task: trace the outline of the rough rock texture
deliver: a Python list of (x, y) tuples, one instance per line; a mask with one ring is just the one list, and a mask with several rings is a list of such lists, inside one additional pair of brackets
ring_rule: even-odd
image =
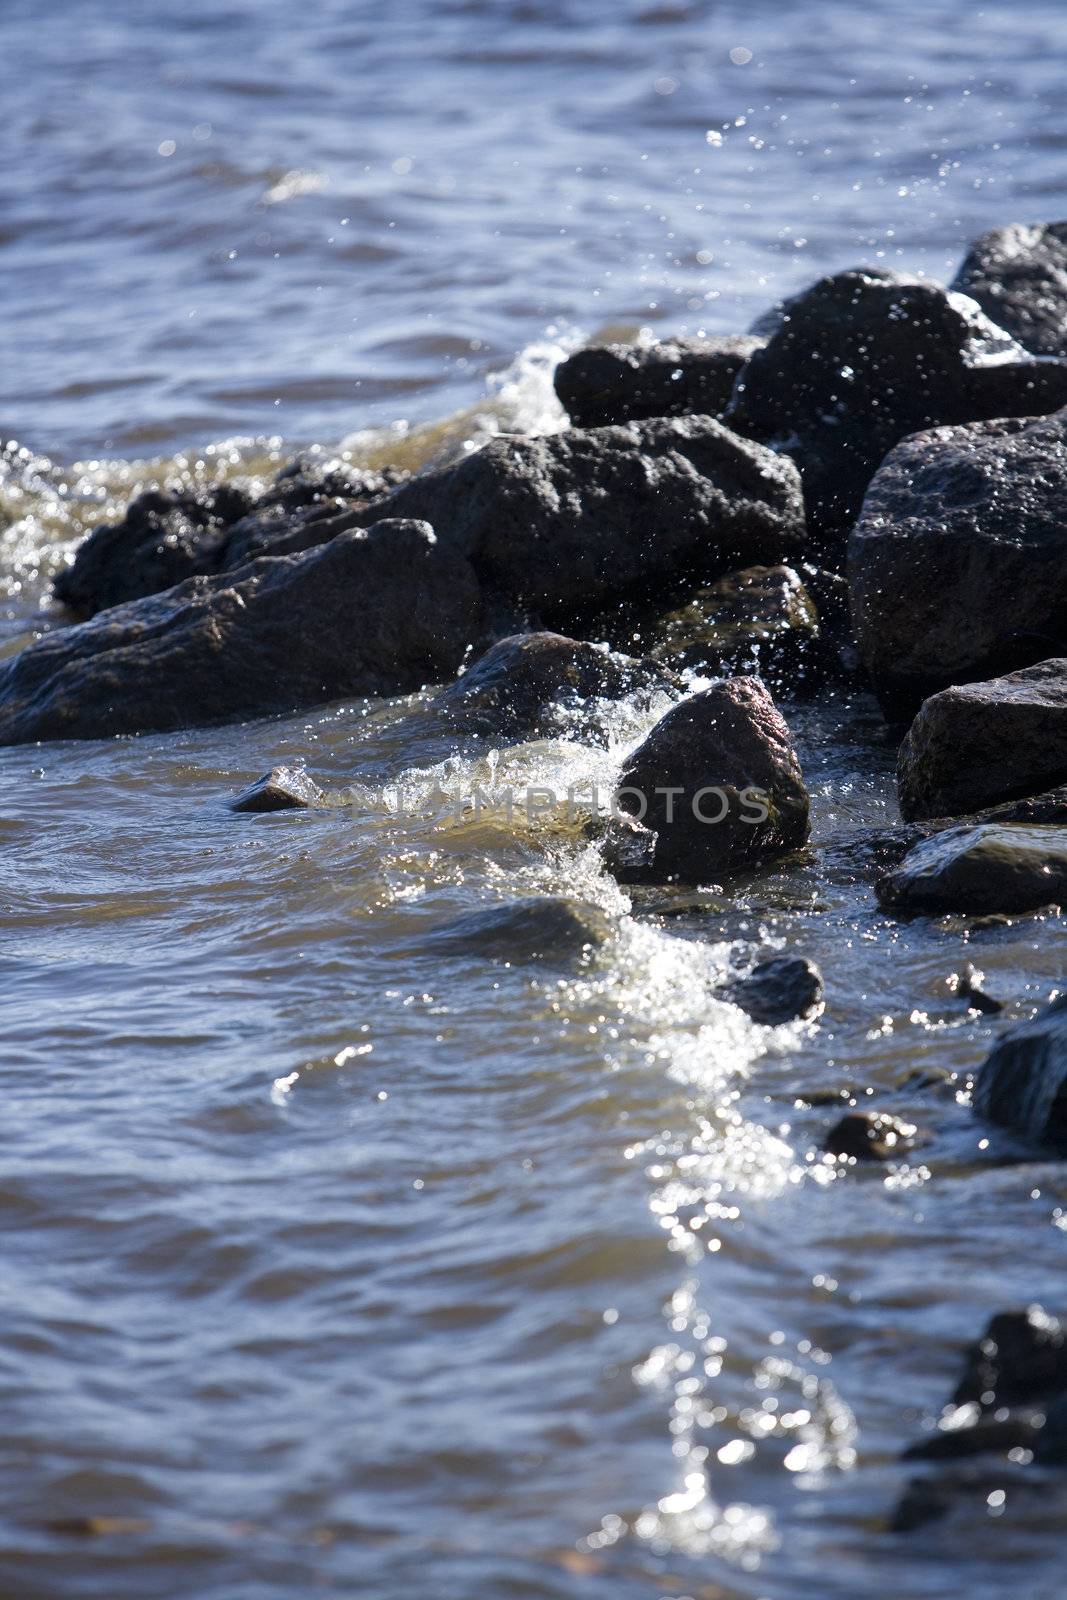
[(674, 706), (656, 725), (625, 766), (618, 795), (619, 809), (635, 816), (658, 835), (654, 861), (639, 876), (661, 882), (709, 883), (720, 873), (755, 864), (802, 846), (808, 837), (809, 800), (789, 731), (763, 684), (756, 678), (731, 678)]
[(530, 737), (566, 731), (596, 732), (594, 719), (586, 714), (592, 701), (618, 698), (636, 691), (668, 688), (670, 679), (661, 669), (559, 634), (539, 632), (510, 636), (495, 643), (462, 676), (439, 692), (433, 704), (464, 729), (505, 737)]
[(691, 668), (711, 673), (754, 671), (773, 685), (795, 689), (797, 677), (816, 674), (815, 647), (819, 638), (819, 620), (815, 605), (796, 571), (787, 566), (748, 568), (694, 591), (686, 604), (662, 615), (649, 631), (657, 641), (649, 651), (651, 658), (676, 669)]
[(550, 622), (574, 620), (613, 600), (685, 576), (708, 582), (735, 566), (778, 560), (803, 549), (806, 537), (799, 480), (792, 463), (705, 416), (654, 420), (540, 437), (499, 437), (455, 465), (417, 476), (393, 491), (377, 508), (380, 515), (426, 518), (444, 543), (467, 554), (484, 584), (510, 604), (528, 604)]
[(432, 944), (464, 955), (475, 954), (503, 960), (509, 963), (534, 961), (571, 965), (608, 940), (614, 931), (611, 919), (598, 907), (567, 897), (535, 897), (471, 912), (432, 932)]
[(50, 633), (0, 668), (0, 744), (166, 730), (297, 709), (341, 696), (406, 692), (454, 673), (483, 619), (478, 581), (462, 556), (441, 546), (425, 524), (382, 521), (368, 530), (353, 530), (304, 555), (261, 559), (233, 574), (193, 578), (166, 593), (117, 607), (82, 625)]
[(898, 754), (897, 779), (901, 813), (907, 821), (956, 815), (1041, 792), (1067, 781), (1067, 658), (1056, 658), (995, 679), (948, 688), (926, 700), (909, 729)]
[(1067, 1389), (1067, 1336), (1059, 1320), (1036, 1304), (1025, 1309), (1000, 1312), (991, 1318), (981, 1337), (966, 1351), (964, 1369), (952, 1399), (955, 1405), (977, 1403), (984, 1412), (1005, 1405), (1026, 1404)]
[(1063, 560), (1067, 527), (1067, 410), (1039, 420), (1010, 420), (935, 430), (909, 439), (895, 449), (874, 478), (849, 544), (848, 569), (857, 639), (876, 691), (890, 714), (911, 713), (922, 699), (947, 685), (994, 675), (1067, 651), (1067, 563)]
[(758, 963), (749, 974), (733, 983), (726, 992), (726, 997), (741, 1008), (756, 1022), (765, 1025), (776, 1025), (814, 1016), (822, 1009), (824, 993), (822, 977), (818, 967), (806, 958), (798, 956), (777, 956)]
[(1067, 995), (1061, 995), (1030, 1020), (1007, 1031), (993, 1048), (976, 1078), (972, 1102), (975, 1114), (1030, 1138), (1067, 1151)]
[(849, 1112), (838, 1121), (825, 1137), (823, 1149), (834, 1156), (861, 1161), (889, 1161), (904, 1155), (913, 1147), (917, 1130), (915, 1126), (886, 1113), (864, 1112)]
[(364, 503), (398, 482), (396, 472), (379, 473), (354, 467), (337, 460), (299, 456), (278, 472), (272, 485), (261, 495), (240, 484), (223, 484), (196, 491), (151, 490), (132, 499), (121, 522), (98, 526), (78, 547), (72, 564), (55, 576), (55, 596), (75, 612), (86, 617), (120, 603), (164, 590), (194, 575), (231, 569), (260, 554), (284, 554), (319, 541), (305, 537), (304, 543), (287, 536), (291, 523), (304, 524), (355, 500)]
[(1067, 353), (1067, 221), (1035, 225), (1015, 224), (989, 231), (972, 244), (951, 286), (972, 297), (992, 320), (1012, 334), (1025, 348), (1039, 354), (1059, 355)]
[(927, 914), (958, 913), (976, 915), (1032, 911), (1049, 904), (1067, 904), (1067, 827), (987, 824), (974, 827), (951, 828), (937, 833), (911, 849), (901, 862), (876, 883), (878, 900), (886, 910)]
[(781, 324), (763, 349), (754, 352), (738, 378), (726, 419), (737, 430), (789, 452), (801, 468), (811, 531), (831, 551), (859, 511), (868, 482), (887, 452), (905, 436), (933, 426), (996, 417), (1043, 414), (1067, 403), (1067, 363), (1033, 360), (969, 301), (928, 283), (888, 281), (859, 269), (826, 277), (785, 304)]
[(276, 811), (317, 807), (325, 803), (325, 794), (303, 769), (284, 766), (277, 766), (240, 792), (231, 802), (230, 809), (236, 812), (267, 813)]
[(586, 428), (641, 419), (679, 415), (719, 415), (731, 399), (735, 378), (750, 355), (762, 346), (763, 340), (746, 335), (709, 338), (681, 338), (648, 345), (632, 344), (593, 345), (578, 350), (559, 365), (554, 376), (555, 391), (575, 426)]

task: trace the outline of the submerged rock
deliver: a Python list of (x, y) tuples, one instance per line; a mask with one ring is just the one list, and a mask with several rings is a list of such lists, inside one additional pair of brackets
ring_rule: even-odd
[(754, 352), (739, 376), (726, 420), (739, 431), (789, 452), (801, 468), (811, 531), (830, 548), (858, 514), (869, 480), (888, 451), (907, 435), (935, 426), (995, 417), (1043, 414), (1067, 403), (1067, 363), (1033, 360), (970, 301), (922, 280), (896, 281), (858, 269), (826, 277), (785, 303), (780, 324), (763, 349)]
[(275, 766), (258, 780), (241, 791), (230, 803), (230, 809), (236, 812), (266, 813), (284, 810), (318, 807), (325, 803), (325, 794), (303, 769), (285, 766)]
[(509, 605), (528, 605), (552, 622), (574, 620), (626, 595), (654, 596), (658, 586), (687, 577), (707, 583), (732, 567), (777, 560), (804, 549), (805, 528), (799, 480), (792, 463), (705, 416), (654, 420), (539, 437), (499, 437), (456, 464), (417, 476), (393, 491), (377, 508), (380, 515), (426, 518), (444, 544), (466, 554), (485, 585)]
[(725, 336), (706, 338), (678, 338), (654, 344), (597, 344), (577, 350), (557, 367), (554, 377), (556, 393), (575, 426), (586, 428), (629, 421), (678, 415), (719, 415), (729, 404), (736, 376), (750, 355), (764, 342), (751, 336)]
[(879, 902), (886, 910), (929, 914), (958, 913), (979, 915), (1033, 911), (1047, 905), (1067, 903), (1067, 827), (993, 823), (942, 830), (912, 848), (899, 864), (877, 881), (876, 890)]
[(815, 670), (815, 647), (819, 638), (819, 619), (811, 598), (796, 571), (787, 566), (749, 568), (729, 575), (714, 585), (698, 588), (684, 605), (662, 615), (650, 631), (657, 641), (649, 651), (651, 658), (677, 669), (689, 668), (711, 673), (751, 671), (774, 683), (796, 688), (796, 677)]
[(951, 286), (972, 297), (993, 320), (1011, 334), (1027, 349), (1038, 354), (1059, 355), (1067, 353), (1067, 221), (1035, 225), (1015, 224), (989, 231), (972, 244)]
[(454, 673), (482, 623), (482, 595), (470, 566), (460, 554), (442, 547), (425, 524), (385, 520), (365, 530), (352, 530), (303, 555), (261, 559), (233, 574), (194, 578), (163, 594), (111, 609), (88, 623), (48, 634), (0, 667), (0, 744), (169, 730), (300, 709), (343, 696), (405, 693)]
[(887, 1113), (853, 1111), (843, 1116), (826, 1135), (823, 1144), (824, 1151), (837, 1157), (865, 1161), (889, 1161), (907, 1154), (913, 1147), (917, 1130), (915, 1126)]
[(987, 993), (984, 988), (984, 976), (971, 962), (965, 962), (960, 972), (951, 976), (949, 986), (953, 993), (967, 1004), (968, 1008), (987, 1015), (999, 1014), (1004, 1008), (1003, 1003)]
[(777, 956), (758, 963), (748, 975), (732, 983), (725, 996), (741, 1008), (756, 1022), (765, 1025), (777, 1025), (814, 1016), (822, 1009), (824, 994), (822, 976), (817, 966), (806, 958), (798, 956)]
[(925, 700), (899, 750), (897, 778), (901, 815), (910, 820), (956, 815), (1040, 792), (1067, 781), (1067, 659), (1057, 658), (987, 681), (950, 687)]
[(1067, 1390), (1067, 1339), (1060, 1321), (1036, 1304), (1021, 1310), (1004, 1311), (993, 1315), (981, 1337), (966, 1352), (963, 1372), (952, 1398), (955, 1406), (976, 1403), (984, 1412), (1008, 1405), (1027, 1404)]
[(617, 796), (618, 806), (658, 834), (654, 862), (640, 876), (661, 882), (709, 883), (720, 873), (759, 863), (802, 846), (808, 837), (809, 800), (789, 730), (762, 683), (756, 678), (731, 678), (672, 707), (628, 761)]
[(543, 962), (570, 965), (612, 937), (614, 929), (611, 919), (599, 908), (572, 898), (545, 896), (518, 901), (471, 912), (434, 931), (430, 937), (435, 946), (500, 959), (510, 963)]
[(952, 1408), (940, 1421), (938, 1427), (925, 1437), (904, 1449), (901, 1456), (902, 1460), (955, 1460), (986, 1454), (1003, 1455), (1016, 1448), (1033, 1448), (1040, 1430), (1040, 1420), (1030, 1416), (990, 1417), (982, 1414), (976, 1404)]
[(1037, 421), (1007, 420), (934, 430), (908, 439), (895, 449), (875, 476), (849, 543), (848, 566), (857, 641), (877, 693), (890, 714), (911, 714), (922, 699), (948, 685), (1001, 673), (1067, 651), (1067, 563), (1063, 558), (1067, 495), (1067, 410)]
[(997, 1041), (975, 1079), (972, 1103), (976, 1114), (1034, 1140), (1067, 1150), (1067, 994), (1052, 1002), (1029, 1021), (1013, 1027)]

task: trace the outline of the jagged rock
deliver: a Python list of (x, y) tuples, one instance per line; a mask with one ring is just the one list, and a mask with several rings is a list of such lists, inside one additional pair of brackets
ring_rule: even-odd
[(530, 737), (568, 730), (598, 735), (590, 702), (671, 687), (669, 675), (653, 666), (562, 635), (542, 632), (511, 636), (495, 643), (461, 677), (440, 691), (433, 702), (456, 726), (499, 737)]
[(1029, 1021), (1013, 1027), (997, 1041), (975, 1079), (972, 1103), (976, 1114), (1031, 1139), (1067, 1151), (1067, 994), (1051, 1002)]
[(1067, 410), (1031, 422), (1018, 419), (938, 429), (909, 439), (894, 449), (874, 478), (849, 544), (848, 568), (857, 638), (867, 670), (884, 707), (891, 715), (911, 714), (922, 699), (946, 686), (1005, 672), (1067, 651), (1067, 563), (1063, 559), (1067, 506)]
[(277, 765), (258, 780), (241, 791), (230, 803), (230, 809), (236, 812), (266, 813), (284, 810), (318, 807), (325, 803), (325, 794), (303, 769)]
[(799, 481), (792, 463), (707, 417), (659, 419), (541, 437), (497, 437), (459, 463), (417, 476), (390, 493), (378, 506), (378, 515), (425, 517), (446, 546), (466, 553), (484, 584), (510, 605), (529, 605), (552, 624), (587, 616), (604, 604), (638, 592), (645, 598), (667, 583), (685, 578), (708, 583), (730, 568), (781, 559), (803, 550), (806, 538)]
[(0, 744), (66, 738), (103, 738), (119, 733), (168, 730), (299, 709), (343, 696), (402, 693), (453, 674), (482, 625), (482, 599), (476, 578), (462, 555), (439, 544), (426, 524), (383, 520), (368, 530), (352, 530), (303, 555), (261, 559), (234, 573), (191, 579), (164, 594), (118, 606), (79, 626), (50, 633), (0, 667)]
[(925, 700), (899, 750), (897, 778), (901, 814), (908, 820), (956, 815), (1043, 791), (1067, 781), (1067, 659), (1057, 658), (987, 681), (952, 686)]
[(625, 765), (617, 798), (619, 809), (632, 815), (657, 834), (654, 863), (637, 876), (661, 882), (709, 883), (720, 873), (754, 865), (804, 845), (808, 835), (809, 799), (787, 726), (760, 680), (753, 678), (731, 678), (672, 707)]
[(826, 277), (784, 304), (781, 323), (764, 348), (753, 353), (738, 378), (726, 421), (737, 430), (788, 452), (800, 466), (811, 532), (831, 551), (857, 514), (870, 479), (887, 452), (905, 436), (930, 427), (994, 417), (1043, 414), (1067, 403), (1067, 363), (1033, 360), (971, 302), (924, 281), (891, 281), (859, 269)]
[(723, 336), (707, 338), (678, 338), (654, 344), (612, 344), (587, 346), (573, 353), (557, 367), (554, 377), (555, 391), (574, 425), (583, 428), (675, 415), (719, 415), (729, 403), (735, 378), (747, 359), (764, 341), (748, 336)]
[(996, 823), (943, 829), (912, 848), (898, 865), (878, 880), (876, 890), (880, 905), (889, 911), (934, 914), (955, 913), (979, 915), (1032, 911), (1046, 905), (1067, 903), (1067, 827)]
[(1013, 335), (1025, 348), (1039, 354), (1058, 355), (1067, 353), (1067, 221), (1037, 225), (1015, 224), (987, 232), (972, 244), (951, 286), (973, 298), (993, 321)]
[(651, 658), (677, 669), (689, 668), (711, 673), (752, 671), (773, 684), (796, 688), (796, 677), (816, 671), (815, 650), (819, 637), (819, 619), (811, 598), (796, 571), (787, 566), (749, 568), (729, 575), (714, 585), (697, 589), (684, 605), (662, 615), (650, 631), (657, 641), (649, 651)]
[(887, 1161), (899, 1158), (909, 1152), (914, 1144), (917, 1131), (915, 1126), (886, 1113), (853, 1111), (843, 1116), (826, 1135), (823, 1144), (824, 1151), (837, 1157), (855, 1159), (861, 1161)]
[(775, 1025), (814, 1016), (822, 1009), (824, 993), (822, 977), (818, 967), (806, 958), (798, 956), (777, 956), (765, 960), (754, 966), (751, 972), (729, 986), (725, 996), (741, 1008), (756, 1022), (765, 1025)]
[(1067, 1390), (1067, 1339), (1060, 1321), (1036, 1304), (1027, 1308), (994, 1314), (981, 1337), (966, 1352), (963, 1372), (953, 1396), (953, 1405), (977, 1404), (984, 1412), (1008, 1405), (1027, 1404)]
[(598, 907), (570, 898), (545, 896), (479, 909), (435, 930), (430, 937), (435, 947), (494, 958), (511, 963), (541, 962), (570, 965), (613, 937), (614, 928), (611, 919)]

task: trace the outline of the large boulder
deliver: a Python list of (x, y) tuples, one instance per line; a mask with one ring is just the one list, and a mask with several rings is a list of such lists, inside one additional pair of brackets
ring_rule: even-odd
[(352, 530), (303, 555), (260, 559), (232, 574), (193, 578), (165, 593), (114, 608), (83, 624), (49, 633), (0, 668), (0, 743), (69, 738), (100, 738), (122, 733), (169, 730), (299, 709), (343, 696), (402, 693), (453, 674), (482, 625), (481, 589), (466, 559), (438, 543), (425, 523), (384, 521), (367, 530)]
[(649, 418), (679, 415), (719, 415), (730, 402), (735, 379), (747, 359), (765, 341), (751, 336), (725, 336), (706, 338), (679, 338), (652, 344), (602, 344), (580, 348), (558, 366), (554, 376), (555, 391), (575, 426), (586, 428)]
[(302, 544), (290, 536), (291, 523), (303, 527), (309, 512), (321, 518), (327, 507), (372, 500), (398, 481), (397, 474), (356, 468), (339, 460), (304, 454), (280, 470), (270, 486), (260, 493), (241, 483), (225, 483), (198, 489), (151, 489), (132, 499), (121, 522), (100, 525), (78, 546), (71, 564), (58, 573), (53, 583), (56, 598), (84, 618), (115, 605), (164, 590), (194, 575), (232, 569), (261, 554), (284, 554), (320, 541), (306, 538)]
[(1014, 224), (988, 231), (972, 244), (951, 286), (973, 298), (993, 321), (1013, 335), (1027, 349), (1038, 354), (1067, 355), (1067, 221), (1036, 225)]
[(848, 567), (857, 640), (877, 693), (890, 715), (911, 714), (922, 699), (947, 685), (1001, 673), (1067, 651), (1067, 409), (1040, 420), (1005, 420), (934, 430), (906, 440), (895, 449), (875, 476), (849, 544)]
[(725, 671), (756, 673), (774, 686), (796, 690), (798, 678), (814, 674), (820, 629), (818, 613), (809, 593), (795, 569), (782, 565), (771, 567), (752, 567), (726, 576), (714, 585), (697, 587), (683, 604), (661, 615), (645, 632), (655, 641), (649, 651), (651, 658), (675, 669), (691, 669), (717, 674)]
[(1067, 827), (996, 823), (946, 829), (917, 844), (875, 886), (882, 907), (895, 912), (980, 915), (1032, 911), (1053, 903), (1067, 904)]
[(652, 864), (634, 869), (640, 881), (708, 883), (720, 874), (761, 863), (804, 845), (809, 833), (809, 799), (789, 730), (763, 684), (754, 677), (731, 678), (683, 701), (667, 712), (624, 766), (617, 798), (618, 807), (658, 835)]
[(467, 554), (483, 583), (510, 606), (527, 605), (549, 623), (573, 622), (622, 597), (637, 594), (646, 599), (659, 587), (683, 577), (708, 582), (734, 567), (779, 560), (804, 549), (805, 527), (799, 479), (792, 463), (708, 417), (658, 419), (540, 437), (501, 436), (458, 463), (410, 479), (377, 504), (380, 515), (426, 518), (444, 543)]
[(1067, 1149), (1067, 995), (1061, 995), (1030, 1020), (1009, 1030), (996, 1043), (977, 1075), (971, 1103), (976, 1114), (1035, 1141), (1047, 1143), (1061, 1150)]
[(1043, 414), (1067, 404), (1067, 362), (1033, 360), (969, 300), (922, 281), (890, 281), (860, 269), (826, 277), (785, 304), (780, 325), (763, 349), (755, 351), (738, 377), (726, 421), (739, 431), (790, 453), (801, 468), (811, 530), (831, 551), (857, 515), (869, 480), (889, 450), (905, 436), (930, 427), (996, 417)]
[(911, 725), (898, 754), (897, 780), (901, 813), (907, 821), (960, 815), (1052, 789), (1067, 781), (1067, 658), (1055, 658), (998, 678), (946, 688), (925, 701)]

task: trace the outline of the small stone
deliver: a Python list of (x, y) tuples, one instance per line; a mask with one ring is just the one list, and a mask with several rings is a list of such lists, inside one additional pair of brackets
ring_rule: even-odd
[(988, 1015), (998, 1014), (1004, 1010), (1003, 1003), (986, 993), (983, 988), (984, 976), (972, 963), (966, 962), (958, 974), (953, 974), (949, 980), (949, 987), (960, 999), (966, 1001), (969, 1008)]
[(610, 917), (598, 907), (572, 898), (543, 896), (494, 906), (469, 913), (434, 931), (430, 936), (434, 945), (442, 949), (498, 959), (510, 964), (536, 962), (568, 966), (583, 958), (612, 937), (615, 928)]
[(727, 997), (759, 1024), (776, 1025), (815, 1016), (822, 1010), (824, 995), (822, 976), (817, 966), (806, 958), (798, 956), (777, 956), (758, 963), (748, 975), (736, 981), (727, 991)]
[(840, 1158), (851, 1158), (860, 1161), (889, 1161), (907, 1154), (913, 1147), (918, 1129), (914, 1126), (886, 1113), (864, 1112), (850, 1112), (840, 1119), (826, 1136), (822, 1147), (827, 1153)]
[(277, 765), (255, 782), (240, 792), (230, 803), (230, 809), (236, 812), (271, 812), (322, 806), (325, 802), (325, 795), (303, 769)]

